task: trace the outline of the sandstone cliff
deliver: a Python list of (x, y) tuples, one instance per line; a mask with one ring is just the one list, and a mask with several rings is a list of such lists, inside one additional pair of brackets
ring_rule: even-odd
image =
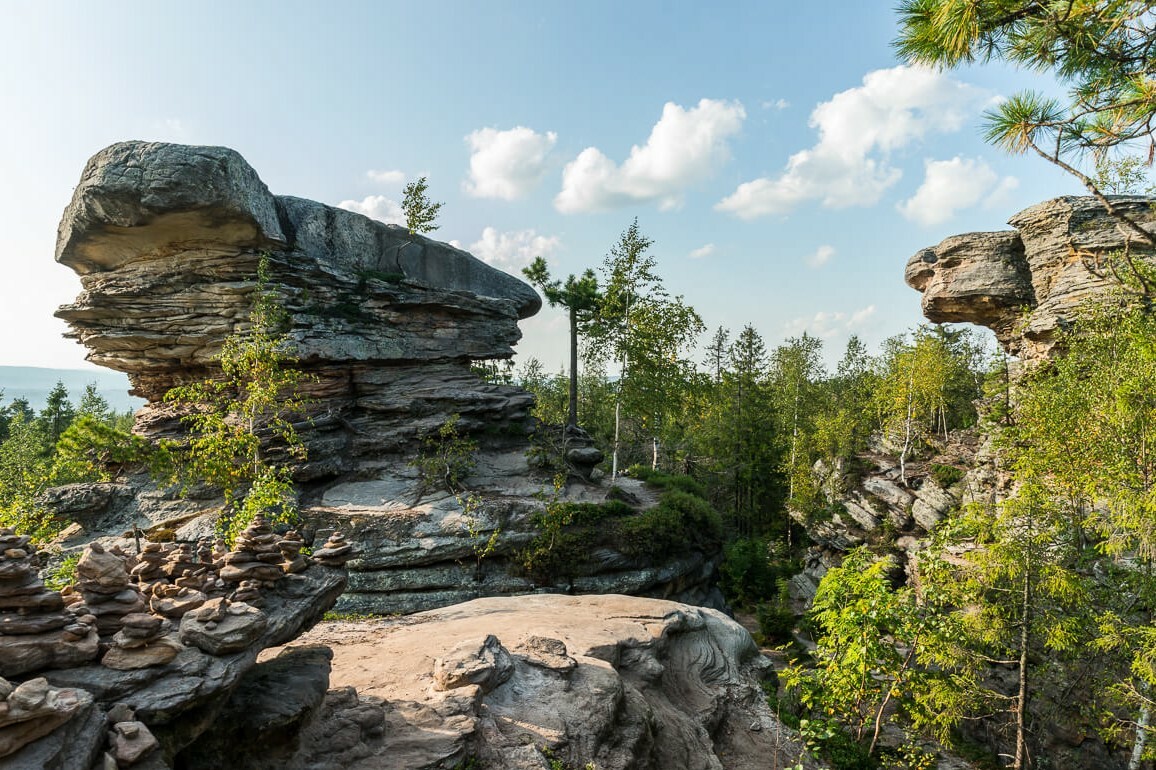
[[(532, 395), (516, 387), (487, 383), (470, 370), (472, 360), (508, 358), (520, 336), (517, 321), (538, 311), (542, 301), (530, 286), (451, 246), (322, 203), (271, 194), (245, 160), (228, 148), (122, 142), (91, 158), (58, 229), (57, 259), (80, 274), (84, 292), (58, 312), (95, 362), (128, 373), (135, 392), (149, 401), (136, 415), (134, 431), (151, 439), (183, 435), (184, 425), (162, 396), (171, 386), (217, 375), (216, 356), (225, 337), (247, 324), (258, 261), (267, 254), (272, 286), (290, 317), (289, 333), (309, 382), (310, 414), (297, 425), (309, 455), (296, 469), (306, 539), (338, 529), (363, 546), (364, 556), (351, 564), (350, 590), (338, 605), (343, 610), (384, 613), (417, 611), (488, 595), (535, 591), (622, 592), (718, 603), (710, 587), (717, 553), (689, 552), (656, 564), (604, 550), (582, 576), (545, 585), (509, 574), (507, 558), (533, 536), (532, 516), (554, 492), (549, 473), (531, 467)], [(122, 532), (133, 525), (188, 541), (207, 534), (221, 502), (214, 490), (164, 491), (140, 474), (117, 483), (51, 490), (44, 501), (81, 525), (71, 543)], [(474, 470), (464, 484), (477, 503), (467, 512), (463, 497), (425, 489), (412, 463), (423, 441), (452, 416), (479, 445)], [(606, 489), (576, 482), (563, 491), (560, 500), (601, 500)], [(474, 557), (493, 535), (495, 544), (482, 565)]]
[[(918, 251), (907, 263), (905, 281), (922, 294), (922, 309), (926, 318), (934, 323), (967, 322), (991, 328), (1006, 351), (1025, 360), (1048, 356), (1056, 341), (1057, 332), (1074, 320), (1081, 301), (1103, 295), (1116, 285), (1096, 257), (1123, 250), (1133, 234), (1091, 197), (1060, 197), (1025, 209), (1008, 220), (1015, 230), (950, 236), (937, 245)], [(1150, 198), (1115, 196), (1112, 204), (1150, 230), (1156, 230), (1156, 214)]]

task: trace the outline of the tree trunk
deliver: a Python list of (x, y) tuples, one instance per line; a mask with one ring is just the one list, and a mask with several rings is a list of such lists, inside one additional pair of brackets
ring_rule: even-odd
[(1013, 770), (1024, 770), (1026, 759), (1026, 713), (1028, 693), (1028, 654), (1030, 634), (1031, 580), (1030, 574), (1032, 567), (1029, 549), (1028, 563), (1024, 571), (1022, 594), (1020, 648), (1018, 679), (1018, 693), (1015, 703), (1016, 745), (1013, 763)]
[(1150, 709), (1146, 703), (1141, 708), (1137, 723), (1136, 734), (1128, 767), (1128, 770), (1137, 770), (1141, 767), (1143, 754), (1146, 747), (1148, 730), (1150, 723)]
[(570, 366), (569, 387), (568, 426), (577, 428), (578, 376), (578, 321), (577, 312), (574, 308), (570, 308)]

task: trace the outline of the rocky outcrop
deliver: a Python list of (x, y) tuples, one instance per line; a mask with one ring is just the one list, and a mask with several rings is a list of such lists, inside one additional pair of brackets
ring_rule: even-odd
[[(168, 768), (176, 754), (206, 730), (263, 649), (288, 643), (317, 622), (336, 601), (346, 582), (345, 570), (314, 563), (296, 572), (282, 571), (280, 577), (260, 586), (254, 599), (262, 609), (216, 595), (199, 608), (187, 607), (178, 629), (173, 621), (148, 611), (144, 598), (199, 570), (157, 575), (152, 582), (140, 577), (150, 571), (134, 569), (147, 561), (93, 543), (77, 563), (79, 584), (59, 593), (35, 584), (36, 591), (24, 594), (34, 603), (21, 617), (33, 625), (48, 623), (48, 632), (30, 633), (15, 623), (0, 632), (0, 659), (7, 673), (0, 681), (0, 770), (37, 767), (46, 770), (86, 770), (91, 767)], [(31, 561), (36, 557), (23, 538), (20, 547), (3, 551), (8, 564)], [(59, 632), (55, 622), (39, 618), (45, 605), (69, 619)], [(201, 580), (200, 585), (212, 591), (227, 592), (226, 583)], [(219, 572), (222, 563), (196, 563), (197, 567)], [(93, 604), (116, 605), (95, 615)], [(0, 541), (17, 537), (0, 528)], [(251, 622), (252, 614), (259, 613), (260, 623)]]
[[(759, 686), (769, 667), (743, 628), (719, 612), (663, 601), (619, 596), (535, 596), (516, 599), (490, 598), (394, 620), (320, 625), (300, 642), (333, 644), (332, 682), (358, 690), (362, 712), (353, 712), (348, 690), (344, 693), (346, 734), (362, 736), (327, 755), (319, 751), (316, 736), (324, 734), (324, 723), (316, 723), (303, 731), (301, 752), (285, 768), (338, 767), (356, 757), (360, 769), (476, 767), (548, 769), (547, 756), (569, 768), (592, 764), (600, 770), (684, 769), (689, 770), (750, 770), (794, 764), (802, 748), (796, 737), (777, 720)], [(375, 709), (385, 728), (376, 731), (356, 724), (370, 722)]]
[[(1123, 250), (1137, 236), (1109, 214), (1096, 199), (1089, 197), (1061, 197), (1027, 208), (1009, 219), (1014, 231), (956, 235), (914, 254), (907, 263), (905, 281), (922, 294), (922, 313), (932, 322), (967, 322), (991, 328), (1007, 352), (1028, 360), (1047, 356), (1056, 342), (1057, 333), (1075, 319), (1081, 303), (1089, 298), (1104, 295), (1118, 285), (1107, 273), (1102, 258), (1110, 252)], [(1156, 230), (1156, 214), (1150, 198), (1116, 196), (1112, 204), (1150, 230)]]
[[(455, 248), (323, 203), (271, 194), (244, 158), (225, 148), (125, 142), (106, 148), (89, 161), (59, 227), (56, 259), (79, 273), (84, 292), (58, 312), (95, 362), (127, 373), (136, 393), (149, 401), (137, 414), (133, 431), (149, 439), (184, 437), (185, 427), (163, 394), (172, 386), (220, 374), (216, 357), (228, 335), (246, 328), (261, 254), (267, 255), (270, 288), (289, 315), (289, 338), (307, 378), (302, 387), (311, 404), (296, 426), (309, 455), (294, 467), (303, 521), (299, 546), (317, 549), (334, 530), (364, 550), (351, 564), (352, 590), (340, 609), (361, 612), (412, 612), (481, 596), (539, 590), (628, 592), (697, 601), (718, 601), (709, 590), (717, 553), (688, 553), (659, 564), (632, 561), (607, 551), (600, 566), (577, 579), (544, 586), (507, 574), (513, 556), (534, 534), (533, 516), (554, 493), (551, 473), (531, 465), (532, 395), (516, 387), (488, 383), (471, 371), (472, 360), (508, 358), (520, 336), (517, 321), (535, 313), (542, 303), (532, 287)], [(186, 543), (209, 535), (222, 498), (214, 489), (160, 490), (143, 474), (110, 484), (74, 485), (47, 493), (42, 503), (81, 525), (69, 543), (122, 535), (133, 528)], [(474, 470), (454, 495), (430, 489), (413, 466), (427, 438), (457, 414), (457, 429), (478, 444)], [(580, 480), (589, 482), (599, 455), (581, 436), (549, 434)], [(573, 483), (561, 492), (560, 500), (601, 500), (607, 491), (595, 483)], [(257, 557), (237, 556), (220, 575), (225, 580), (265, 571)]]

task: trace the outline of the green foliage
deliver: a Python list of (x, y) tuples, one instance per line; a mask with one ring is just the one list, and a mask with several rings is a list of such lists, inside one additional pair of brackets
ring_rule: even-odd
[(456, 495), (464, 488), (464, 482), (476, 465), (477, 442), (459, 432), (460, 415), (453, 414), (435, 432), (423, 438), (420, 453), (410, 464), (419, 472), (418, 499), (432, 490), (441, 489)]
[(798, 572), (801, 566), (797, 561), (788, 560), (782, 544), (756, 538), (741, 538), (728, 542), (724, 550), (724, 557), (719, 569), (719, 586), (731, 605), (741, 607), (751, 607), (770, 598), (778, 598), (781, 581)]
[(932, 463), (930, 467), (930, 475), (940, 487), (946, 489), (963, 479), (966, 474), (965, 471), (955, 466)]
[(717, 511), (703, 498), (675, 489), (665, 491), (657, 505), (635, 516), (621, 521), (621, 543), (623, 553), (637, 557), (646, 556), (658, 559), (663, 559), (694, 549), (713, 551), (721, 545), (723, 532), (721, 519)]
[(626, 475), (641, 480), (654, 487), (665, 490), (677, 490), (707, 500), (707, 491), (702, 484), (689, 476), (678, 474), (671, 474), (639, 465), (635, 465), (626, 470)]
[(546, 260), (539, 255), (533, 263), (522, 271), (527, 280), (542, 292), (550, 306), (559, 306), (566, 309), (569, 317), (570, 343), (570, 364), (567, 418), (567, 425), (576, 426), (578, 422), (578, 360), (580, 335), (587, 329), (596, 316), (602, 297), (594, 271), (587, 269), (579, 278), (572, 274), (563, 282), (559, 279), (551, 279)]
[(614, 549), (633, 559), (659, 561), (697, 549), (713, 551), (722, 544), (722, 527), (718, 513), (702, 498), (677, 490), (664, 490), (657, 505), (639, 513), (624, 501), (611, 499), (599, 504), (563, 502), (559, 500), (563, 479), (556, 479), (554, 494), (532, 521), (539, 534), (518, 554), (518, 570), (541, 584), (591, 573), (596, 566), (592, 559), (593, 550), (600, 548)]
[(786, 578), (781, 578), (777, 584), (775, 594), (771, 601), (759, 604), (756, 609), (756, 618), (764, 643), (784, 643), (792, 640), (796, 617), (790, 605)]
[(76, 569), (81, 553), (73, 553), (63, 558), (59, 565), (44, 580), (44, 585), (51, 590), (60, 591), (69, 586), (75, 584), (77, 576)]
[(820, 632), (812, 668), (795, 662), (780, 674), (785, 686), (798, 690), (801, 703), (820, 720), (835, 720), (868, 755), (874, 755), (882, 723), (890, 705), (898, 706), (919, 725), (926, 725), (936, 717), (924, 709), (922, 694), (931, 685), (931, 674), (916, 665), (935, 623), (909, 589), (893, 589), (887, 576), (892, 567), (889, 559), (878, 560), (863, 548), (848, 553), (840, 567), (829, 570), (821, 582), (809, 613)]
[(286, 330), (288, 316), (270, 282), (270, 257), (262, 254), (259, 263), (248, 324), (227, 337), (216, 360), (222, 370), (222, 377), (176, 387), (165, 394), (165, 401), (186, 412), (182, 420), (189, 429), (188, 439), (163, 441), (161, 447), (171, 461), (159, 471), (163, 480), (187, 488), (198, 481), (221, 488), (226, 503), (218, 526), (229, 542), (261, 511), (273, 522), (292, 523), (297, 514), (291, 469), (285, 460), (272, 461), (265, 444), (273, 443), (289, 462), (305, 460), (305, 449), (292, 421), (303, 413), (308, 403), (300, 391), (306, 376), (294, 366), (298, 363)]
[(680, 296), (671, 297), (665, 289), (649, 250), (653, 242), (642, 234), (636, 219), (622, 234), (605, 259), (602, 270), (603, 297), (587, 330), (589, 359), (600, 364), (610, 360), (618, 366), (619, 375), (614, 392), (615, 417), (611, 459), (613, 476), (632, 459), (641, 459), (648, 448), (653, 465), (660, 447), (669, 452), (677, 449), (684, 425), (680, 423), (681, 405), (690, 392), (695, 367), (686, 357), (704, 327), (700, 317)]
[(404, 186), (401, 208), (406, 218), (406, 225), (411, 235), (428, 233), (439, 229), (436, 220), (444, 203), (440, 202), (435, 203), (427, 195), (428, 183), (424, 176)]
[(895, 47), (905, 61), (949, 68), (980, 60), (1000, 59), (1034, 71), (1048, 72), (1070, 88), (1066, 101), (1033, 92), (1016, 93), (986, 113), (986, 140), (1012, 153), (1032, 152), (1077, 177), (1143, 243), (1156, 246), (1156, 239), (1128, 215), (1116, 209), (1093, 178), (1077, 169), (1086, 154), (1102, 161), (1108, 150), (1138, 142), (1154, 149), (1151, 128), (1156, 112), (1156, 82), (1151, 75), (1152, 48), (1156, 41), (1149, 3), (1114, 0), (1071, 0), (1067, 2), (1035, 2), (1031, 0), (904, 0), (899, 4), (900, 33)]

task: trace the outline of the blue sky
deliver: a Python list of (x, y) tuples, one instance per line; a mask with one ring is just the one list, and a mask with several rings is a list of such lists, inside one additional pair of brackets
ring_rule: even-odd
[[(62, 3), (6, 2), (0, 27), (0, 94), (6, 103), (0, 129), (0, 241), (6, 276), (0, 284), (0, 364), (84, 367), (82, 347), (65, 339), (52, 311), (79, 293), (79, 279), (52, 259), (56, 224), (88, 157), (111, 142), (140, 139), (229, 146), (244, 154), (273, 192), (310, 198), (390, 220), (405, 182), (425, 174), (433, 197), (445, 203), (437, 236), (513, 273), (540, 253), (560, 275), (596, 266), (636, 215), (669, 288), (696, 308), (710, 329), (754, 324), (771, 346), (804, 330), (824, 337), (833, 361), (852, 331), (872, 345), (919, 322), (918, 295), (901, 281), (907, 256), (958, 231), (1005, 229), (1005, 219), (1028, 205), (1060, 194), (1080, 194), (1079, 185), (1036, 158), (1009, 158), (980, 140), (980, 113), (997, 99), (1026, 87), (1053, 88), (1038, 77), (992, 65), (939, 74), (900, 66), (891, 50), (896, 21), (888, 3), (692, 2), (349, 2)], [(536, 355), (554, 370), (564, 362), (566, 339), (562, 314), (547, 310), (524, 324), (519, 356)]]

